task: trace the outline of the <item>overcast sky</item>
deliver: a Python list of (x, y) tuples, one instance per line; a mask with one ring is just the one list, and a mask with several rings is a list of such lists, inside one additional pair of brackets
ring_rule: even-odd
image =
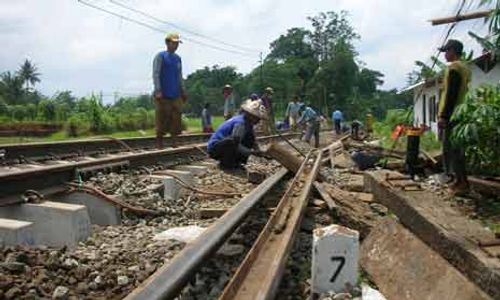
[[(457, 10), (459, 0), (431, 0), (409, 1), (387, 0), (226, 0), (115, 0), (197, 33), (233, 44), (258, 50), (244, 56), (214, 49), (188, 41), (180, 45), (178, 52), (183, 60), (184, 76), (200, 68), (217, 64), (221, 66), (236, 65), (238, 72), (247, 73), (258, 64), (259, 52), (269, 53), (269, 43), (294, 26), (309, 28), (308, 16), (314, 16), (320, 12), (348, 10), (353, 27), (362, 37), (356, 44), (360, 59), (366, 63), (366, 67), (380, 71), (385, 74), (384, 89), (401, 88), (406, 85), (406, 74), (412, 70), (415, 60), (427, 60), (442, 40), (446, 26), (431, 26), (427, 19), (451, 15)], [(37, 86), (43, 93), (50, 96), (60, 90), (70, 90), (80, 97), (102, 90), (107, 101), (112, 101), (114, 93), (127, 94), (136, 94), (150, 91), (152, 87), (151, 66), (154, 55), (164, 48), (164, 33), (149, 29), (86, 6), (74, 0), (0, 0), (0, 73), (9, 70), (15, 70), (25, 58), (30, 58), (37, 66), (41, 74), (41, 83)], [(87, 0), (92, 4), (149, 24), (166, 32), (178, 30), (126, 10), (107, 0)], [(459, 24), (451, 37), (463, 39), (466, 50), (479, 47), (467, 35), (467, 30), (484, 31), (482, 21), (467, 21)], [(228, 46), (180, 31), (182, 36), (223, 48)]]

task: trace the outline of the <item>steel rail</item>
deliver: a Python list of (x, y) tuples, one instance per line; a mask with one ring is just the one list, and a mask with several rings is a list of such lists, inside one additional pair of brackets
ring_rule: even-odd
[[(173, 165), (183, 163), (187, 163), (197, 159), (201, 159), (207, 156), (198, 149), (201, 147), (206, 147), (206, 143), (170, 149), (140, 151), (142, 152), (112, 154), (106, 157), (74, 162), (67, 161), (52, 165), (20, 166), (23, 168), (4, 168), (0, 167), (0, 196), (0, 206), (21, 203), (21, 199), (12, 198), (13, 195), (20, 195), (29, 189), (39, 190), (54, 186), (63, 185), (67, 182), (77, 179), (77, 172), (79, 169), (97, 166), (104, 166), (116, 163), (126, 162), (131, 167), (136, 167), (149, 164), (155, 164), (160, 162)], [(258, 137), (258, 141), (266, 141), (278, 139), (278, 136), (273, 136)], [(290, 133), (288, 136), (296, 136), (297, 134)]]
[[(0, 145), (0, 148), (5, 152), (3, 160), (7, 162), (16, 160), (22, 157), (28, 158), (32, 160), (47, 159), (49, 155), (58, 156), (62, 156), (75, 155), (79, 153), (92, 154), (102, 152), (130, 150), (124, 148), (125, 145), (133, 149), (155, 148), (155, 137), (135, 137), (131, 138), (116, 139), (112, 138), (104, 138), (73, 140), (54, 142), (28, 143), (18, 144), (8, 144)], [(200, 143), (205, 142), (209, 139), (210, 134), (202, 133), (204, 134), (188, 134), (178, 136), (177, 141), (179, 145), (192, 144), (196, 142)], [(164, 140), (167, 147), (171, 145), (171, 137), (165, 137)]]
[(307, 167), (311, 151), (308, 155), (297, 173), (291, 186), (283, 196), (277, 208), (258, 238), (219, 299), (225, 300), (230, 299), (273, 299), (279, 286), (282, 275), (305, 209), (307, 205), (307, 200), (313, 184), (319, 171), (321, 163), (321, 151), (319, 151), (311, 170)]
[(232, 208), (227, 212), (214, 224), (210, 227), (192, 243), (187, 245), (181, 252), (176, 255), (172, 261), (164, 265), (124, 299), (131, 300), (146, 299), (150, 300), (163, 299), (171, 299), (175, 298), (185, 285), (197, 271), (198, 267), (218, 249), (243, 220), (250, 211), (270, 189), (283, 178), (288, 171), (283, 167), (278, 172), (267, 179), (239, 201), (237, 205)]

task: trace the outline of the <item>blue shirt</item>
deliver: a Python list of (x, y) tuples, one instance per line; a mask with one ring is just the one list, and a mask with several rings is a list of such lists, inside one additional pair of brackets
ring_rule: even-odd
[(333, 112), (332, 115), (332, 119), (335, 120), (342, 120), (343, 118), (342, 112), (338, 110), (337, 110)]
[(318, 115), (311, 107), (307, 106), (302, 114), (302, 115), (298, 121), (299, 124), (305, 122), (310, 122), (317, 121), (318, 119)]
[(153, 66), (153, 79), (155, 88), (155, 92), (161, 90), (163, 98), (172, 99), (176, 99), (181, 96), (182, 76), (182, 64), (180, 56), (174, 53), (166, 51), (161, 51), (155, 58)]
[(232, 136), (234, 128), (239, 125), (244, 126), (245, 130), (239, 143), (246, 145), (244, 146), (250, 147), (254, 143), (255, 139), (253, 128), (252, 124), (245, 122), (244, 114), (239, 114), (226, 121), (213, 133), (208, 142), (208, 150), (211, 151), (216, 143)]

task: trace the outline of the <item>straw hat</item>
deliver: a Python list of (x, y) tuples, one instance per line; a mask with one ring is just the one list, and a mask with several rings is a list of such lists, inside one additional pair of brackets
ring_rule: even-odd
[(241, 105), (241, 109), (246, 112), (260, 119), (262, 119), (266, 120), (268, 117), (267, 110), (263, 104), (261, 99), (255, 100), (248, 99)]

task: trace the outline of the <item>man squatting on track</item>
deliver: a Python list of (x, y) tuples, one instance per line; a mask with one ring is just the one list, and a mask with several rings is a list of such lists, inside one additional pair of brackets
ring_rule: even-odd
[(209, 139), (208, 146), (208, 152), (210, 157), (219, 161), (221, 168), (226, 169), (242, 168), (242, 165), (247, 163), (249, 155), (263, 156), (262, 152), (258, 147), (255, 136), (254, 127), (260, 120), (267, 120), (268, 116), (267, 111), (260, 99), (253, 101), (249, 98), (241, 106), (241, 112), (237, 115), (229, 119), (222, 124)]

